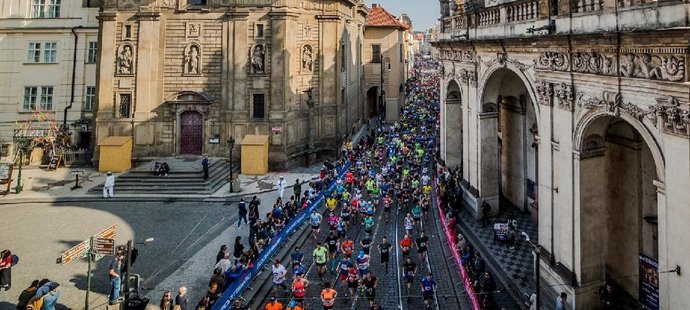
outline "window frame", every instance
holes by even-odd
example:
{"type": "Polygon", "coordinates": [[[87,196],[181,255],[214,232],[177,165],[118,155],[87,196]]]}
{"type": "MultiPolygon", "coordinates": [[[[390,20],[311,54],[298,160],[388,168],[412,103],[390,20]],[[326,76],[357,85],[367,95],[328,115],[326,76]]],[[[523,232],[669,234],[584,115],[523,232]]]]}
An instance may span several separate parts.
{"type": "Polygon", "coordinates": [[[96,87],[94,86],[86,86],[85,90],[85,94],[84,105],[83,110],[87,112],[92,112],[95,105],[97,93],[96,92],[96,87]]]}
{"type": "Polygon", "coordinates": [[[266,103],[266,94],[262,93],[252,93],[251,102],[251,119],[258,120],[263,120],[265,119],[267,114],[266,103]],[[259,95],[262,99],[262,113],[261,117],[257,117],[256,100],[259,95]]]}
{"type": "Polygon", "coordinates": [[[89,41],[87,47],[87,54],[86,63],[97,63],[98,59],[99,42],[97,41],[89,41]]]}
{"type": "Polygon", "coordinates": [[[61,14],[61,10],[62,0],[31,0],[30,18],[60,18],[61,14]]]}
{"type": "Polygon", "coordinates": [[[265,38],[265,25],[262,23],[256,23],[254,27],[254,37],[257,38],[265,38]]]}
{"type": "Polygon", "coordinates": [[[57,63],[57,42],[44,42],[43,47],[43,59],[42,63],[57,63]]]}
{"type": "Polygon", "coordinates": [[[35,108],[37,104],[39,95],[38,96],[38,91],[39,87],[37,86],[25,86],[24,89],[22,107],[22,111],[26,112],[30,112],[35,111],[35,108]],[[27,90],[31,90],[33,94],[27,94],[27,90]],[[27,101],[28,98],[28,103],[27,101]]]}
{"type": "Polygon", "coordinates": [[[42,51],[43,43],[41,42],[28,42],[27,47],[27,63],[41,63],[42,55],[42,51]]]}
{"type": "Polygon", "coordinates": [[[382,61],[382,48],[381,44],[371,44],[372,55],[371,58],[371,63],[381,63],[382,61]],[[376,48],[378,48],[378,52],[377,53],[376,48]],[[377,55],[378,55],[378,57],[374,57],[377,55]]]}
{"type": "Polygon", "coordinates": [[[133,118],[133,94],[130,92],[121,92],[123,93],[118,93],[117,98],[117,109],[115,110],[116,116],[116,118],[122,119],[126,119],[133,118]],[[123,96],[127,96],[129,99],[127,111],[128,112],[126,116],[123,116],[122,103],[123,96]]]}

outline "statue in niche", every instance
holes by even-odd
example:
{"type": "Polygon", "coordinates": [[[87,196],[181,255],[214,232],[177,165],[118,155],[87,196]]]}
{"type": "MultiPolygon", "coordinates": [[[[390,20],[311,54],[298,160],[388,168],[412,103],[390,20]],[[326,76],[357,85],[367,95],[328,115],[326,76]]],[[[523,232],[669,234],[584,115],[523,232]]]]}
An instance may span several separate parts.
{"type": "Polygon", "coordinates": [[[313,69],[313,55],[312,48],[310,45],[306,45],[303,47],[302,54],[302,68],[307,71],[312,71],[313,69]]]}
{"type": "Polygon", "coordinates": [[[118,73],[123,74],[133,74],[133,56],[132,47],[129,45],[124,45],[121,52],[119,53],[117,58],[118,68],[118,73]]]}
{"type": "Polygon", "coordinates": [[[263,45],[258,44],[253,48],[251,58],[252,72],[262,74],[260,73],[265,73],[264,66],[265,62],[265,53],[263,45]]]}
{"type": "Polygon", "coordinates": [[[200,58],[199,47],[196,45],[191,45],[187,54],[185,58],[185,72],[191,74],[200,74],[199,66],[200,58]]]}

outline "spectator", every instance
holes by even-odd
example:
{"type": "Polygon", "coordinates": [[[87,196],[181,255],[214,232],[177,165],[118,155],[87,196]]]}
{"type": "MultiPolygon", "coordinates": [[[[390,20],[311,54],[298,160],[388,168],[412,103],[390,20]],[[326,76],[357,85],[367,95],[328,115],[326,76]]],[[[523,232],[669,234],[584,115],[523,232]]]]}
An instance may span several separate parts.
{"type": "Polygon", "coordinates": [[[27,309],[27,306],[32,297],[34,296],[39,284],[39,280],[34,280],[28,288],[27,288],[23,291],[22,292],[18,298],[18,302],[16,308],[19,310],[23,310],[27,309]]]}
{"type": "Polygon", "coordinates": [[[171,296],[171,292],[168,290],[167,289],[164,293],[159,305],[161,310],[172,310],[173,306],[173,301],[171,296]]]}
{"type": "Polygon", "coordinates": [[[557,297],[555,307],[556,310],[564,310],[566,309],[567,299],[567,293],[561,291],[560,296],[557,297]]]}
{"type": "Polygon", "coordinates": [[[118,251],[112,260],[109,267],[108,274],[110,280],[111,288],[110,286],[109,304],[113,305],[121,302],[120,296],[121,282],[121,276],[120,278],[121,270],[121,263],[123,259],[124,255],[124,251],[118,251]]]}
{"type": "Polygon", "coordinates": [[[222,245],[220,248],[219,252],[217,253],[216,260],[216,265],[221,259],[225,258],[225,256],[227,253],[227,247],[226,245],[222,245]]]}
{"type": "Polygon", "coordinates": [[[9,291],[11,287],[11,271],[13,260],[13,256],[10,250],[3,250],[0,254],[0,289],[5,289],[5,291],[9,291]]]}
{"type": "Polygon", "coordinates": [[[184,287],[180,287],[177,295],[175,298],[175,303],[178,307],[179,305],[180,310],[187,310],[188,308],[187,309],[188,300],[186,295],[187,293],[187,288],[183,286],[184,287]]]}
{"type": "Polygon", "coordinates": [[[114,197],[114,190],[115,178],[112,172],[108,171],[106,174],[106,179],[103,188],[103,198],[110,198],[114,197]]]}

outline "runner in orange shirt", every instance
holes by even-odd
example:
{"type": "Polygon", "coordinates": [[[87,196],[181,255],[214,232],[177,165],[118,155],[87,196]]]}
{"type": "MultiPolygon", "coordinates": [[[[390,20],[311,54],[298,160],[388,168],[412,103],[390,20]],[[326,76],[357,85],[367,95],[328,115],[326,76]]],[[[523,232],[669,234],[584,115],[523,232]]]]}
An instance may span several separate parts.
{"type": "Polygon", "coordinates": [[[337,291],[331,288],[331,284],[329,282],[325,282],[324,284],[324,288],[321,292],[321,297],[323,309],[326,310],[333,309],[335,304],[335,299],[337,296],[337,291]]]}
{"type": "Polygon", "coordinates": [[[354,241],[345,236],[344,239],[346,240],[341,243],[341,251],[345,257],[350,258],[354,250],[354,241]]]}
{"type": "Polygon", "coordinates": [[[271,301],[265,306],[265,310],[283,310],[284,308],[283,304],[277,301],[275,296],[271,296],[271,301]]]}

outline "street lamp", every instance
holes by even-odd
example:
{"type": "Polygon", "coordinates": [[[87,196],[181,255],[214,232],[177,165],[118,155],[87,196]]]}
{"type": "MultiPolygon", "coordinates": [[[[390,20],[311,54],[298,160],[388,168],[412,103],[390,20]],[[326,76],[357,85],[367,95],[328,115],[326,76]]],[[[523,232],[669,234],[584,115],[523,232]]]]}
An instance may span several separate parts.
{"type": "Polygon", "coordinates": [[[128,299],[129,293],[129,286],[131,270],[132,260],[132,252],[134,248],[134,244],[141,244],[145,246],[154,241],[154,238],[148,238],[141,242],[137,242],[133,240],[128,240],[126,247],[127,260],[126,261],[125,283],[124,285],[125,299],[128,299]]]}
{"type": "Polygon", "coordinates": [[[540,256],[540,250],[541,246],[537,244],[532,243],[528,234],[524,230],[521,234],[525,239],[533,248],[532,252],[534,259],[535,278],[536,296],[536,309],[539,309],[540,303],[540,268],[539,264],[540,256]]]}
{"type": "Polygon", "coordinates": [[[229,153],[230,173],[229,181],[230,185],[230,193],[234,192],[233,189],[233,178],[233,159],[232,157],[235,141],[234,137],[231,136],[227,141],[229,146],[229,153]]]}
{"type": "Polygon", "coordinates": [[[24,153],[28,152],[29,144],[32,140],[31,137],[20,135],[20,130],[15,129],[13,137],[13,141],[15,142],[19,156],[18,174],[17,183],[15,189],[15,193],[18,194],[22,191],[23,187],[21,183],[22,181],[22,173],[23,159],[24,153]]]}

